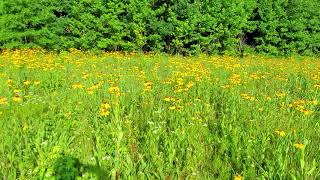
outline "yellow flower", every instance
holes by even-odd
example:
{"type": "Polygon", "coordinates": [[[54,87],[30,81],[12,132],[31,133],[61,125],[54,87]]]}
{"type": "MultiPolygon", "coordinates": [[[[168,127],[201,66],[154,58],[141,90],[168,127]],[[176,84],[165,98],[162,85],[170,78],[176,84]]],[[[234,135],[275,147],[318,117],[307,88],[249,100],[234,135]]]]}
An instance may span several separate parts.
{"type": "Polygon", "coordinates": [[[10,77],[7,81],[8,84],[12,84],[13,82],[13,81],[10,77]]]}
{"type": "Polygon", "coordinates": [[[73,89],[82,89],[84,86],[82,84],[78,83],[74,84],[72,86],[73,89]]]}
{"type": "Polygon", "coordinates": [[[193,88],[193,84],[194,85],[192,81],[189,81],[186,86],[189,90],[192,86],[193,88]]]}
{"type": "Polygon", "coordinates": [[[109,93],[114,94],[118,96],[120,96],[120,91],[119,87],[115,86],[113,86],[109,88],[108,91],[109,93]]]}
{"type": "Polygon", "coordinates": [[[102,104],[101,107],[105,109],[109,109],[111,106],[106,102],[102,104]]]}
{"type": "Polygon", "coordinates": [[[305,145],[301,143],[297,143],[293,145],[295,146],[293,147],[296,147],[298,149],[302,149],[306,146],[305,145]]]}
{"type": "Polygon", "coordinates": [[[259,78],[259,76],[255,73],[251,74],[250,77],[254,80],[260,79],[259,78]]]}
{"type": "Polygon", "coordinates": [[[222,85],[221,87],[224,89],[230,88],[230,85],[222,85]]]}
{"type": "Polygon", "coordinates": [[[63,115],[66,117],[70,117],[72,114],[72,112],[68,111],[70,112],[67,112],[63,115]]]}
{"type": "Polygon", "coordinates": [[[182,88],[178,88],[174,90],[174,93],[180,93],[184,90],[182,88]]]}
{"type": "Polygon", "coordinates": [[[16,102],[21,102],[22,100],[22,98],[17,94],[13,97],[13,101],[16,102]]]}
{"type": "Polygon", "coordinates": [[[144,91],[151,91],[152,89],[152,83],[151,82],[147,82],[145,83],[144,84],[144,91]]]}
{"type": "Polygon", "coordinates": [[[183,109],[183,108],[184,107],[179,105],[175,108],[180,111],[183,109]]]}
{"type": "Polygon", "coordinates": [[[88,89],[87,92],[87,94],[91,95],[95,92],[91,89],[88,89]]]}
{"type": "Polygon", "coordinates": [[[230,88],[230,85],[226,84],[227,85],[222,85],[221,88],[226,89],[230,88]]]}
{"type": "Polygon", "coordinates": [[[276,95],[278,97],[282,97],[286,95],[286,93],[281,92],[277,92],[276,95]]]}
{"type": "Polygon", "coordinates": [[[89,74],[85,73],[84,72],[82,78],[85,79],[87,79],[89,76],[89,74]]]}
{"type": "Polygon", "coordinates": [[[26,80],[22,83],[27,86],[31,84],[31,82],[27,80],[26,80]]]}
{"type": "Polygon", "coordinates": [[[166,97],[165,96],[164,101],[169,102],[174,102],[175,100],[175,98],[168,96],[170,97],[166,97]]]}
{"type": "Polygon", "coordinates": [[[13,81],[10,77],[7,81],[7,83],[8,87],[12,87],[13,83],[13,81]]]}
{"type": "Polygon", "coordinates": [[[35,82],[34,80],[34,85],[39,85],[40,83],[39,79],[38,81],[37,79],[35,82]]]}
{"type": "Polygon", "coordinates": [[[282,130],[280,129],[275,131],[279,136],[283,137],[287,134],[282,130]]]}
{"type": "Polygon", "coordinates": [[[175,110],[176,108],[176,106],[171,106],[170,105],[169,110],[175,110]]]}
{"type": "Polygon", "coordinates": [[[7,98],[3,97],[0,97],[0,105],[8,104],[7,103],[7,98]]]}
{"type": "Polygon", "coordinates": [[[308,115],[312,114],[314,112],[309,110],[306,109],[306,108],[302,108],[298,110],[303,113],[303,114],[307,116],[308,115]]]}
{"type": "Polygon", "coordinates": [[[243,180],[244,179],[241,175],[237,174],[234,176],[234,180],[243,180]]]}
{"type": "Polygon", "coordinates": [[[107,103],[106,102],[102,104],[101,103],[100,115],[103,116],[107,116],[111,113],[110,112],[109,110],[111,106],[107,103]]]}
{"type": "Polygon", "coordinates": [[[184,80],[181,78],[177,78],[177,80],[176,81],[179,86],[182,86],[184,84],[184,80]]]}
{"type": "Polygon", "coordinates": [[[241,93],[240,96],[244,99],[253,101],[254,99],[255,101],[255,97],[251,96],[250,95],[245,93],[241,93]]]}
{"type": "Polygon", "coordinates": [[[100,113],[101,116],[108,116],[110,113],[108,110],[102,109],[100,113]]]}
{"type": "Polygon", "coordinates": [[[97,82],[99,83],[95,83],[93,86],[89,87],[94,90],[94,89],[98,89],[102,86],[103,82],[97,82]]]}
{"type": "Polygon", "coordinates": [[[18,89],[14,89],[14,93],[16,94],[21,92],[22,91],[18,89]]]}

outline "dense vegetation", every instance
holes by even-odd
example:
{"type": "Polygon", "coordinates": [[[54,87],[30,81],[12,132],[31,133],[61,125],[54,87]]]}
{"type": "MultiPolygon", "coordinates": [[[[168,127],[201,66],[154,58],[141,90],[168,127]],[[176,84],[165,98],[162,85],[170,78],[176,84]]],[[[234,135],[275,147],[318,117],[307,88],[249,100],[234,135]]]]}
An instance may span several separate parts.
{"type": "Polygon", "coordinates": [[[320,56],[320,0],[112,0],[0,0],[0,179],[188,179],[320,179],[320,103],[320,61],[314,57],[305,57],[301,60],[290,58],[273,60],[257,53],[279,56],[290,55],[320,56]],[[186,56],[169,56],[161,53],[177,54],[186,56]],[[135,52],[151,52],[143,55],[135,52]],[[200,55],[193,58],[187,55],[200,55]],[[230,55],[236,55],[244,58],[238,58],[230,55]]]}
{"type": "Polygon", "coordinates": [[[219,53],[241,55],[247,52],[257,52],[278,55],[296,54],[309,55],[319,54],[320,44],[320,4],[318,0],[228,0],[132,0],[128,1],[110,0],[73,0],[69,1],[53,0],[9,0],[0,2],[1,29],[0,34],[0,48],[41,47],[48,49],[65,49],[69,48],[86,49],[98,49],[110,51],[153,51],[188,55],[202,53],[215,54],[219,53]]]}
{"type": "Polygon", "coordinates": [[[158,55],[123,55],[115,53],[92,55],[75,50],[71,52],[58,54],[27,50],[10,51],[6,50],[0,55],[0,179],[169,179],[233,179],[237,180],[250,179],[320,179],[320,103],[320,60],[269,59],[255,56],[242,58],[225,57],[178,57],[158,55]]]}

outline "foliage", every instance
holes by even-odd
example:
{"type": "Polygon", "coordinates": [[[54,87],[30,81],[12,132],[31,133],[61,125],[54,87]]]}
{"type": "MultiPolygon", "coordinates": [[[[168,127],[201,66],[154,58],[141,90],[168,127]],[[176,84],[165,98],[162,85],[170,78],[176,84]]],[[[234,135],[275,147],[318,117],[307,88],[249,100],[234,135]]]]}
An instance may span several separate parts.
{"type": "Polygon", "coordinates": [[[319,4],[317,0],[300,1],[296,0],[278,0],[274,1],[262,0],[208,0],[204,1],[196,0],[141,0],[124,1],[108,0],[74,0],[66,2],[59,0],[48,1],[44,0],[19,0],[15,1],[5,1],[0,4],[1,14],[0,47],[5,48],[34,47],[42,47],[48,49],[66,49],[70,48],[85,49],[97,49],[109,51],[146,51],[163,52],[186,55],[204,53],[210,54],[225,53],[223,54],[243,55],[246,46],[251,46],[255,51],[275,55],[283,55],[295,53],[305,55],[319,54],[320,44],[320,21],[319,4]]]}
{"type": "Polygon", "coordinates": [[[320,47],[320,38],[319,34],[320,30],[320,11],[317,11],[320,7],[319,3],[315,1],[304,1],[294,0],[290,1],[282,0],[271,1],[265,0],[259,0],[258,7],[257,17],[259,25],[258,24],[259,37],[257,37],[257,49],[269,53],[279,55],[277,54],[283,55],[289,52],[308,55],[314,53],[319,55],[320,47]]]}

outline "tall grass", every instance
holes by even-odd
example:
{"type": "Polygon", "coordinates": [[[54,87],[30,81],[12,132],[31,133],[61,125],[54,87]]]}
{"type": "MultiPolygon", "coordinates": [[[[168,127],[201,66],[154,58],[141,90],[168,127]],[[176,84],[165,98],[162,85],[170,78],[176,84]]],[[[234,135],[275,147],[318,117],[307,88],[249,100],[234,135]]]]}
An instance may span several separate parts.
{"type": "Polygon", "coordinates": [[[0,177],[8,179],[72,179],[76,178],[91,179],[262,179],[320,179],[320,60],[271,59],[265,57],[251,56],[242,60],[232,57],[212,56],[187,57],[109,53],[96,55],[74,50],[69,53],[56,54],[39,50],[2,51],[0,60],[0,177]]]}

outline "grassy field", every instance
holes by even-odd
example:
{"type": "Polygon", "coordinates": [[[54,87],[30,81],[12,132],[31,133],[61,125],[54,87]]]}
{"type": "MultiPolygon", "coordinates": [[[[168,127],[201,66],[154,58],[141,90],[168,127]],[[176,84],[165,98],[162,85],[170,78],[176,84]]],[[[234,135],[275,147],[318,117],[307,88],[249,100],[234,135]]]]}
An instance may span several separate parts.
{"type": "Polygon", "coordinates": [[[0,58],[0,178],[11,179],[168,179],[320,179],[320,59],[272,59],[264,57],[252,56],[241,59],[220,56],[212,57],[203,56],[195,57],[188,57],[110,53],[95,55],[74,50],[69,53],[57,54],[34,50],[20,50],[16,51],[3,51],[0,58]]]}

